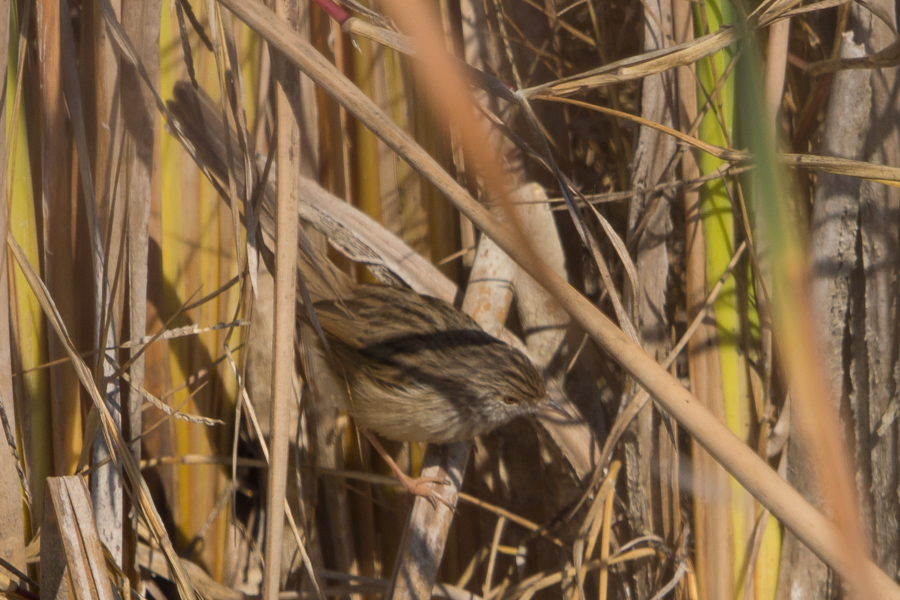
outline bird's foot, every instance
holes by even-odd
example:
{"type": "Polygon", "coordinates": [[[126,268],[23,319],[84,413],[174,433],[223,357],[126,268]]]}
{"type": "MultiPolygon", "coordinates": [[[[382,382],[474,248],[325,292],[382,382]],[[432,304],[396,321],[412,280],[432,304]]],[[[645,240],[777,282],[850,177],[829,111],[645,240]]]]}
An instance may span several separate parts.
{"type": "Polygon", "coordinates": [[[454,507],[452,503],[434,490],[434,484],[449,485],[451,482],[443,478],[437,477],[423,477],[413,478],[398,469],[395,474],[403,487],[413,496],[419,496],[424,498],[430,502],[433,508],[436,508],[436,502],[440,502],[446,506],[452,511],[454,507]]]}
{"type": "Polygon", "coordinates": [[[433,484],[450,485],[450,481],[446,479],[437,477],[423,477],[413,478],[403,472],[377,439],[369,430],[361,430],[376,450],[387,463],[404,488],[414,496],[421,496],[430,502],[434,509],[438,501],[445,505],[452,511],[454,507],[452,503],[433,489],[433,484]]]}

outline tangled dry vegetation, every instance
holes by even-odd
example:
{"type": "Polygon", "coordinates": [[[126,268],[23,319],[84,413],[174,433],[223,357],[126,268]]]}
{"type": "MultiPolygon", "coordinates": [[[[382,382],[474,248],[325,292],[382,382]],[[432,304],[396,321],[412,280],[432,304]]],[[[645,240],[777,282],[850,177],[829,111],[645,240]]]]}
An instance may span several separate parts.
{"type": "Polygon", "coordinates": [[[767,1],[757,6],[649,0],[277,2],[271,7],[245,0],[110,5],[109,0],[10,2],[5,146],[6,207],[0,225],[9,238],[0,295],[10,317],[0,328],[0,396],[8,445],[0,455],[0,585],[7,596],[154,597],[265,598],[763,598],[900,597],[897,440],[900,134],[895,72],[896,8],[893,3],[767,1]],[[290,277],[268,275],[266,257],[291,257],[297,237],[258,228],[258,211],[276,211],[278,232],[297,213],[306,240],[359,280],[399,284],[458,305],[489,333],[526,351],[571,419],[520,419],[470,443],[430,446],[385,444],[403,469],[447,481],[438,487],[447,504],[409,498],[346,413],[314,404],[294,350],[293,325],[257,334],[276,358],[256,353],[250,322],[293,323],[275,292],[294,298],[290,277]]]}

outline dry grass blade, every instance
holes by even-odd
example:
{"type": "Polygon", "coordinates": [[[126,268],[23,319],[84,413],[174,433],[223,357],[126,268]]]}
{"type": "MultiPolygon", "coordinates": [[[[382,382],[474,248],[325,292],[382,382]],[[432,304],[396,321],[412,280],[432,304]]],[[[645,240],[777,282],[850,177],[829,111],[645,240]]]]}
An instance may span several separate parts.
{"type": "Polygon", "coordinates": [[[709,143],[671,128],[635,115],[573,99],[554,97],[539,98],[546,101],[566,103],[631,121],[640,125],[652,128],[672,136],[689,145],[723,160],[734,161],[742,161],[750,158],[746,152],[718,146],[709,143]]]}
{"type": "MultiPolygon", "coordinates": [[[[524,598],[530,598],[537,592],[559,584],[565,580],[577,576],[578,572],[575,567],[569,567],[562,571],[554,572],[544,572],[536,574],[505,590],[500,594],[493,596],[491,600],[508,600],[524,598]]],[[[583,565],[581,571],[588,573],[606,567],[631,560],[639,560],[655,554],[653,549],[641,549],[617,555],[606,561],[599,559],[595,559],[583,565]]]]}
{"type": "MultiPolygon", "coordinates": [[[[10,305],[9,264],[6,246],[1,246],[0,251],[0,314],[9,315],[0,322],[0,422],[4,435],[0,444],[6,444],[10,451],[0,452],[0,485],[4,491],[0,495],[0,522],[14,522],[22,517],[23,505],[30,507],[32,503],[28,482],[16,444],[17,419],[14,404],[12,368],[11,323],[13,312],[10,305]],[[17,491],[17,481],[23,493],[17,491]]],[[[0,132],[4,132],[0,141],[0,186],[4,199],[8,198],[8,178],[13,175],[8,158],[14,154],[14,148],[10,147],[16,127],[7,127],[7,122],[15,123],[19,116],[17,112],[11,112],[8,100],[12,96],[7,94],[0,107],[0,132]]],[[[0,554],[15,571],[10,572],[23,583],[24,579],[14,573],[25,568],[23,553],[24,541],[24,528],[8,528],[0,537],[0,554]]],[[[13,43],[11,40],[0,48],[0,72],[14,73],[9,64],[10,52],[13,43]]],[[[9,200],[4,200],[4,208],[0,213],[0,239],[5,239],[9,230],[9,200]]],[[[6,10],[0,16],[0,39],[9,41],[10,27],[10,11],[6,10]]],[[[5,576],[5,589],[11,589],[17,584],[5,576]]],[[[7,79],[7,86],[14,79],[10,76],[7,79]]]]}
{"type": "Polygon", "coordinates": [[[188,600],[194,600],[196,596],[190,581],[182,568],[157,510],[151,498],[146,483],[141,475],[137,462],[129,449],[93,381],[89,370],[77,352],[46,288],[26,258],[23,251],[14,238],[9,237],[6,242],[26,278],[70,359],[82,386],[87,390],[100,414],[103,435],[112,458],[123,467],[136,505],[150,528],[151,532],[172,566],[174,579],[182,597],[188,600]]]}
{"type": "Polygon", "coordinates": [[[398,32],[382,27],[373,24],[354,17],[351,17],[342,23],[341,27],[342,31],[354,35],[358,35],[367,38],[380,44],[396,50],[407,55],[413,55],[414,53],[412,42],[408,37],[398,32]]]}
{"type": "Polygon", "coordinates": [[[801,154],[786,154],[779,157],[783,164],[792,167],[800,167],[816,171],[867,179],[879,183],[895,187],[900,187],[900,168],[837,157],[816,156],[801,154]]]}
{"type": "Polygon", "coordinates": [[[793,8],[802,2],[802,0],[766,0],[756,7],[749,17],[757,20],[760,26],[763,26],[771,24],[793,8]]]}
{"type": "Polygon", "coordinates": [[[45,517],[42,532],[41,557],[41,592],[44,597],[69,597],[102,600],[113,600],[114,596],[106,570],[101,540],[98,536],[89,494],[83,478],[79,476],[48,478],[45,517]]]}
{"type": "MultiPolygon", "coordinates": [[[[616,252],[624,269],[630,285],[635,286],[638,280],[637,270],[625,244],[605,217],[599,213],[594,205],[588,203],[588,209],[595,217],[606,234],[608,239],[616,252]]],[[[638,334],[623,306],[609,272],[599,255],[595,260],[600,270],[601,276],[606,286],[605,290],[613,304],[620,327],[635,343],[640,343],[638,334]]],[[[596,247],[592,246],[592,252],[596,252],[596,247]]]]}
{"type": "Polygon", "coordinates": [[[601,567],[600,594],[606,595],[607,568],[609,531],[611,526],[611,502],[614,497],[613,493],[620,469],[621,463],[615,461],[610,466],[609,470],[593,500],[587,515],[582,523],[578,538],[574,544],[573,551],[579,589],[583,590],[586,572],[583,568],[584,563],[591,560],[602,528],[601,551],[601,560],[605,563],[601,567]]]}
{"type": "Polygon", "coordinates": [[[488,561],[482,589],[482,593],[483,597],[488,597],[491,592],[491,581],[493,580],[494,570],[496,563],[496,559],[500,543],[507,520],[502,516],[496,520],[493,537],[491,542],[488,557],[488,561]]]}
{"type": "MultiPolygon", "coordinates": [[[[297,292],[296,274],[297,270],[299,227],[298,211],[301,186],[300,175],[300,161],[301,149],[299,128],[291,109],[299,104],[299,74],[283,57],[275,56],[275,68],[279,81],[276,87],[277,137],[277,164],[281,176],[277,187],[274,339],[274,363],[272,397],[269,486],[267,492],[267,528],[265,546],[266,569],[263,576],[262,596],[266,600],[276,600],[280,587],[284,520],[281,516],[282,506],[291,522],[292,530],[296,530],[286,497],[290,426],[290,404],[293,400],[292,384],[294,371],[295,315],[297,292]]],[[[277,1],[276,12],[293,27],[297,27],[297,8],[295,4],[277,1]]],[[[321,592],[303,542],[298,539],[298,545],[315,587],[321,596],[321,592]]],[[[248,162],[245,173],[250,171],[248,162]]]]}
{"type": "Polygon", "coordinates": [[[552,82],[520,90],[519,94],[526,98],[534,99],[538,98],[569,95],[612,84],[640,79],[678,67],[692,64],[729,46],[740,39],[740,31],[735,28],[722,28],[714,33],[666,49],[651,52],[612,63],[591,71],[552,82]]]}
{"type": "Polygon", "coordinates": [[[436,271],[433,265],[370,217],[328,192],[311,180],[304,180],[304,201],[300,206],[300,216],[329,237],[329,242],[351,260],[366,265],[380,281],[388,282],[395,281],[395,275],[418,292],[450,301],[457,295],[456,285],[436,271]]]}
{"type": "Polygon", "coordinates": [[[120,374],[126,382],[130,385],[131,389],[141,397],[166,415],[192,423],[208,426],[222,425],[225,423],[219,419],[211,418],[198,415],[191,415],[175,409],[165,404],[144,388],[135,384],[127,373],[120,374]]]}
{"type": "MultiPolygon", "coordinates": [[[[662,183],[649,187],[640,187],[627,191],[612,192],[592,194],[583,194],[584,201],[594,204],[600,204],[628,200],[638,196],[646,196],[658,194],[663,192],[681,189],[686,193],[695,191],[706,183],[728,177],[742,174],[750,170],[750,166],[737,167],[725,164],[716,171],[706,175],[685,180],[662,183]]],[[[547,201],[554,205],[564,201],[560,198],[551,198],[547,201]]],[[[564,210],[561,206],[554,206],[552,210],[557,211],[564,210]]]]}
{"type": "MultiPolygon", "coordinates": [[[[612,525],[612,513],[614,498],[610,493],[606,498],[604,503],[603,520],[600,543],[601,544],[600,553],[601,566],[599,583],[600,595],[600,600],[605,600],[609,592],[608,588],[609,576],[610,536],[612,525]]],[[[617,468],[610,468],[610,478],[614,479],[618,472],[617,468]]],[[[589,558],[592,554],[592,546],[587,553],[589,558]]]]}
{"type": "Polygon", "coordinates": [[[116,347],[108,347],[106,351],[114,351],[118,348],[144,347],[157,341],[166,341],[176,339],[181,337],[194,336],[210,332],[221,330],[230,330],[234,328],[247,327],[250,322],[243,320],[231,321],[233,322],[221,323],[207,327],[203,327],[196,325],[190,325],[169,329],[153,335],[141,337],[137,339],[125,342],[116,347]]]}

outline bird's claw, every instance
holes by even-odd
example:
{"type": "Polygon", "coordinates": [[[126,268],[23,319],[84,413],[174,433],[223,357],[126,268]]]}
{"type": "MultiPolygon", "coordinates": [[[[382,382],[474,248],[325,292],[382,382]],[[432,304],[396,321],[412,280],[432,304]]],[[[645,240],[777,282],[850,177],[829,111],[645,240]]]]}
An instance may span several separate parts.
{"type": "Polygon", "coordinates": [[[413,478],[404,474],[399,479],[404,488],[412,495],[422,497],[430,502],[433,508],[437,508],[437,500],[448,507],[451,511],[454,510],[454,505],[444,497],[433,490],[433,484],[450,485],[450,481],[444,478],[436,477],[423,477],[413,478]]]}

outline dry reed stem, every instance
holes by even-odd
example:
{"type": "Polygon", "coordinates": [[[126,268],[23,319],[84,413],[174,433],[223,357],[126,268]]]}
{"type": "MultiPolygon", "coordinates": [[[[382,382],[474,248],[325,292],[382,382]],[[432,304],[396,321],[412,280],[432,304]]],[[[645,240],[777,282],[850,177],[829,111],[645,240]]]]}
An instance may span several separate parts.
{"type": "Polygon", "coordinates": [[[188,577],[182,568],[167,533],[134,457],[128,447],[94,383],[89,370],[76,351],[63,322],[46,288],[26,258],[23,251],[13,237],[7,237],[7,243],[22,271],[26,277],[57,337],[70,358],[81,385],[87,390],[100,417],[104,439],[112,457],[121,464],[127,477],[136,506],[147,523],[156,542],[160,545],[172,568],[175,582],[182,597],[188,600],[194,600],[196,595],[188,577]]]}
{"type": "MultiPolygon", "coordinates": [[[[276,600],[280,589],[284,520],[281,516],[283,506],[287,516],[292,519],[286,496],[290,426],[290,405],[293,400],[293,391],[296,291],[296,269],[298,253],[299,221],[297,215],[300,202],[300,131],[291,108],[299,103],[299,73],[283,58],[275,57],[276,81],[277,164],[280,175],[277,187],[274,340],[273,358],[274,362],[272,395],[269,485],[266,498],[267,529],[265,539],[265,554],[266,566],[263,577],[262,596],[264,600],[276,600]]],[[[296,3],[279,0],[276,4],[276,14],[293,28],[297,28],[298,8],[296,3]]],[[[310,568],[310,575],[317,591],[321,594],[315,572],[310,568]]],[[[298,544],[308,564],[304,543],[298,539],[298,544]]]]}

